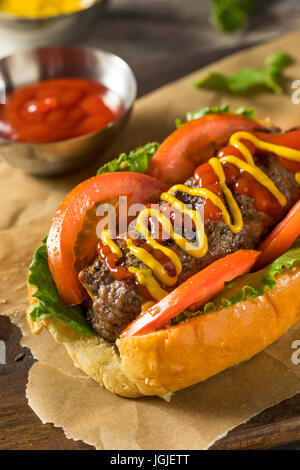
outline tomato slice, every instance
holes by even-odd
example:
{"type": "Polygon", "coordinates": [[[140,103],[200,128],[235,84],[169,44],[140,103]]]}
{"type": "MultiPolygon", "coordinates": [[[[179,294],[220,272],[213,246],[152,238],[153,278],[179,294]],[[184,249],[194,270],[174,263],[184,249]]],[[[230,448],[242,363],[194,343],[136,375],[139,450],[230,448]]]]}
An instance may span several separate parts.
{"type": "Polygon", "coordinates": [[[216,261],[193,276],[183,283],[159,302],[142,314],[123,331],[121,338],[132,336],[138,334],[144,334],[161,328],[168,324],[171,319],[193,304],[203,305],[224,288],[225,282],[231,281],[238,276],[248,272],[251,268],[259,256],[260,252],[255,250],[239,250],[216,261]]]}
{"type": "MultiPolygon", "coordinates": [[[[267,142],[278,145],[299,150],[300,150],[300,130],[293,130],[289,131],[279,134],[272,134],[260,132],[254,133],[257,137],[267,142]]],[[[276,157],[280,164],[282,166],[289,171],[295,173],[300,171],[300,162],[290,160],[284,157],[276,156],[276,157]]]]}
{"type": "Polygon", "coordinates": [[[89,264],[96,255],[96,247],[98,240],[96,229],[99,219],[95,214],[95,208],[98,203],[105,202],[112,202],[117,205],[120,196],[127,196],[127,203],[128,209],[134,204],[140,203],[142,204],[158,202],[162,192],[166,190],[166,186],[161,182],[149,176],[131,172],[121,172],[95,176],[83,182],[77,186],[67,195],[58,209],[53,219],[48,238],[47,247],[48,252],[49,266],[62,301],[67,305],[80,304],[86,296],[85,292],[78,279],[78,273],[81,268],[89,264]]]}
{"type": "Polygon", "coordinates": [[[261,244],[258,249],[262,252],[254,267],[254,271],[261,269],[273,261],[290,248],[298,236],[300,236],[300,199],[288,213],[285,218],[281,221],[261,244]]]}
{"type": "Polygon", "coordinates": [[[190,177],[197,166],[208,161],[221,148],[226,145],[228,140],[233,133],[239,131],[252,131],[261,129],[261,126],[256,122],[243,116],[230,113],[222,113],[218,114],[209,114],[202,117],[185,123],[171,134],[161,145],[153,157],[149,165],[148,174],[171,185],[177,183],[183,182],[190,177]]]}

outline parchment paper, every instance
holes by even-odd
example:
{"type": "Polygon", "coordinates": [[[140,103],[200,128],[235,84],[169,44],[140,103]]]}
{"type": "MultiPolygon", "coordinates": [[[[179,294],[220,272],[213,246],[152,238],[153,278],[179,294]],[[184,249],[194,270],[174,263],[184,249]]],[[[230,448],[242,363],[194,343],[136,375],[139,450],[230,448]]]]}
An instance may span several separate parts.
{"type": "MultiPolygon", "coordinates": [[[[266,408],[300,391],[300,366],[292,363],[292,342],[300,339],[300,324],[296,325],[284,336],[272,346],[246,363],[232,368],[200,384],[175,394],[169,404],[158,398],[131,400],[118,397],[105,390],[74,367],[62,346],[57,345],[46,331],[36,338],[29,333],[24,317],[27,302],[26,281],[28,266],[35,248],[48,230],[53,214],[64,195],[78,182],[95,173],[97,162],[94,166],[78,173],[58,178],[34,178],[4,163],[0,163],[0,197],[1,205],[0,228],[0,305],[1,313],[9,316],[13,322],[21,327],[23,334],[22,344],[30,347],[35,358],[40,359],[30,370],[27,394],[29,404],[43,422],[51,422],[63,428],[68,437],[94,445],[98,449],[205,449],[231,429],[266,408]]],[[[156,140],[161,141],[174,127],[175,118],[184,116],[186,112],[207,105],[229,104],[234,108],[239,106],[256,107],[258,117],[271,116],[274,123],[286,128],[300,124],[299,106],[291,102],[291,82],[300,78],[300,33],[294,33],[272,43],[237,54],[162,88],[138,101],[130,124],[123,136],[119,138],[111,153],[115,155],[149,141],[156,140]],[[228,72],[244,66],[262,64],[269,53],[280,50],[291,54],[296,62],[285,71],[284,94],[279,96],[266,92],[238,98],[211,91],[195,90],[190,83],[210,70],[228,72]]]]}

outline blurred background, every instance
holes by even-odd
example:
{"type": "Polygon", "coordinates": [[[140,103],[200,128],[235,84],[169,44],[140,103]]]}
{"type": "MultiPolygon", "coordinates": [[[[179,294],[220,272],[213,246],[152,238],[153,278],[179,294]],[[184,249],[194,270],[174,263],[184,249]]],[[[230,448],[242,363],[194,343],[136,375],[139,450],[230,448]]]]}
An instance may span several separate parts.
{"type": "MultiPolygon", "coordinates": [[[[72,19],[68,18],[49,32],[49,22],[46,18],[27,25],[20,20],[12,26],[10,20],[0,15],[0,55],[4,56],[17,49],[54,43],[91,46],[107,50],[121,56],[132,67],[137,79],[140,96],[166,83],[228,54],[274,37],[300,27],[300,0],[141,0],[100,0],[98,5],[79,15],[71,15],[72,19]]],[[[29,6],[34,3],[56,4],[55,0],[50,1],[36,0],[0,0],[0,12],[4,4],[29,6]]],[[[84,0],[86,5],[94,0],[84,0]]]]}

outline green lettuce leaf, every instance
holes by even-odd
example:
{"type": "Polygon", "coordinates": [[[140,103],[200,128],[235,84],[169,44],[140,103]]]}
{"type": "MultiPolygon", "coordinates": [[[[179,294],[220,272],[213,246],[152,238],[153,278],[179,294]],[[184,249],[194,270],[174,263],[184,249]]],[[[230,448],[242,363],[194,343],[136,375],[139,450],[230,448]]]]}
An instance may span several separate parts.
{"type": "MultiPolygon", "coordinates": [[[[230,105],[220,105],[222,106],[210,107],[206,106],[196,111],[191,111],[186,113],[186,121],[190,121],[204,116],[208,114],[217,114],[225,112],[230,112],[230,105]]],[[[255,115],[255,108],[247,108],[241,107],[236,109],[233,113],[238,115],[242,115],[250,119],[253,119],[255,115]]],[[[175,120],[176,127],[179,128],[184,122],[179,118],[175,120]]]]}
{"type": "Polygon", "coordinates": [[[152,142],[140,147],[132,151],[127,155],[123,152],[118,158],[111,161],[102,166],[98,171],[97,174],[125,171],[129,171],[141,173],[146,173],[150,161],[152,157],[158,148],[160,143],[152,142]]]}
{"type": "Polygon", "coordinates": [[[253,10],[255,6],[255,0],[212,0],[212,5],[211,20],[214,26],[220,31],[227,33],[231,33],[235,31],[243,26],[248,16],[253,10]]]}
{"type": "Polygon", "coordinates": [[[274,288],[276,284],[276,276],[285,270],[290,268],[296,264],[300,263],[300,236],[290,249],[265,268],[257,272],[244,275],[227,284],[225,288],[213,299],[205,304],[201,310],[194,312],[185,311],[173,319],[172,324],[176,324],[188,318],[199,315],[217,311],[235,304],[243,300],[250,300],[258,297],[264,295],[265,292],[274,288]]]}
{"type": "Polygon", "coordinates": [[[33,308],[31,315],[31,317],[34,322],[37,318],[42,319],[50,317],[54,317],[64,323],[77,332],[86,335],[95,335],[95,334],[86,319],[80,306],[78,305],[70,307],[66,307],[60,300],[58,292],[48,265],[47,245],[46,244],[47,238],[42,240],[42,245],[35,251],[32,262],[29,269],[29,285],[36,288],[36,290],[32,297],[37,297],[38,301],[33,308]]]}
{"type": "Polygon", "coordinates": [[[236,94],[244,94],[256,88],[264,87],[276,93],[281,93],[282,89],[278,82],[281,76],[283,69],[292,62],[292,58],[288,55],[281,52],[276,52],[267,57],[264,67],[248,67],[238,70],[227,75],[216,72],[212,72],[202,79],[194,82],[194,87],[215,89],[236,94]]]}

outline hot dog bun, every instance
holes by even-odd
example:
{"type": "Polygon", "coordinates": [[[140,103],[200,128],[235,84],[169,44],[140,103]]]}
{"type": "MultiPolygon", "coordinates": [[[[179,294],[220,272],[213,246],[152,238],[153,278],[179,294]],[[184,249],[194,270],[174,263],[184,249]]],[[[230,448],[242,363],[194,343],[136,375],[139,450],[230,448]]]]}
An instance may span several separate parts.
{"type": "MultiPolygon", "coordinates": [[[[95,380],[112,392],[125,397],[136,398],[145,395],[156,395],[168,400],[172,393],[202,381],[232,366],[249,359],[275,341],[300,319],[300,267],[297,266],[284,271],[277,276],[275,288],[267,291],[264,295],[255,299],[242,301],[235,305],[188,320],[174,326],[144,335],[131,337],[120,340],[114,345],[97,336],[91,337],[78,334],[56,319],[50,318],[42,321],[35,333],[39,333],[42,328],[46,327],[58,343],[63,343],[74,364],[95,380]]],[[[32,288],[28,288],[31,307],[27,311],[28,324],[32,327],[30,312],[35,301],[32,288]]]]}

